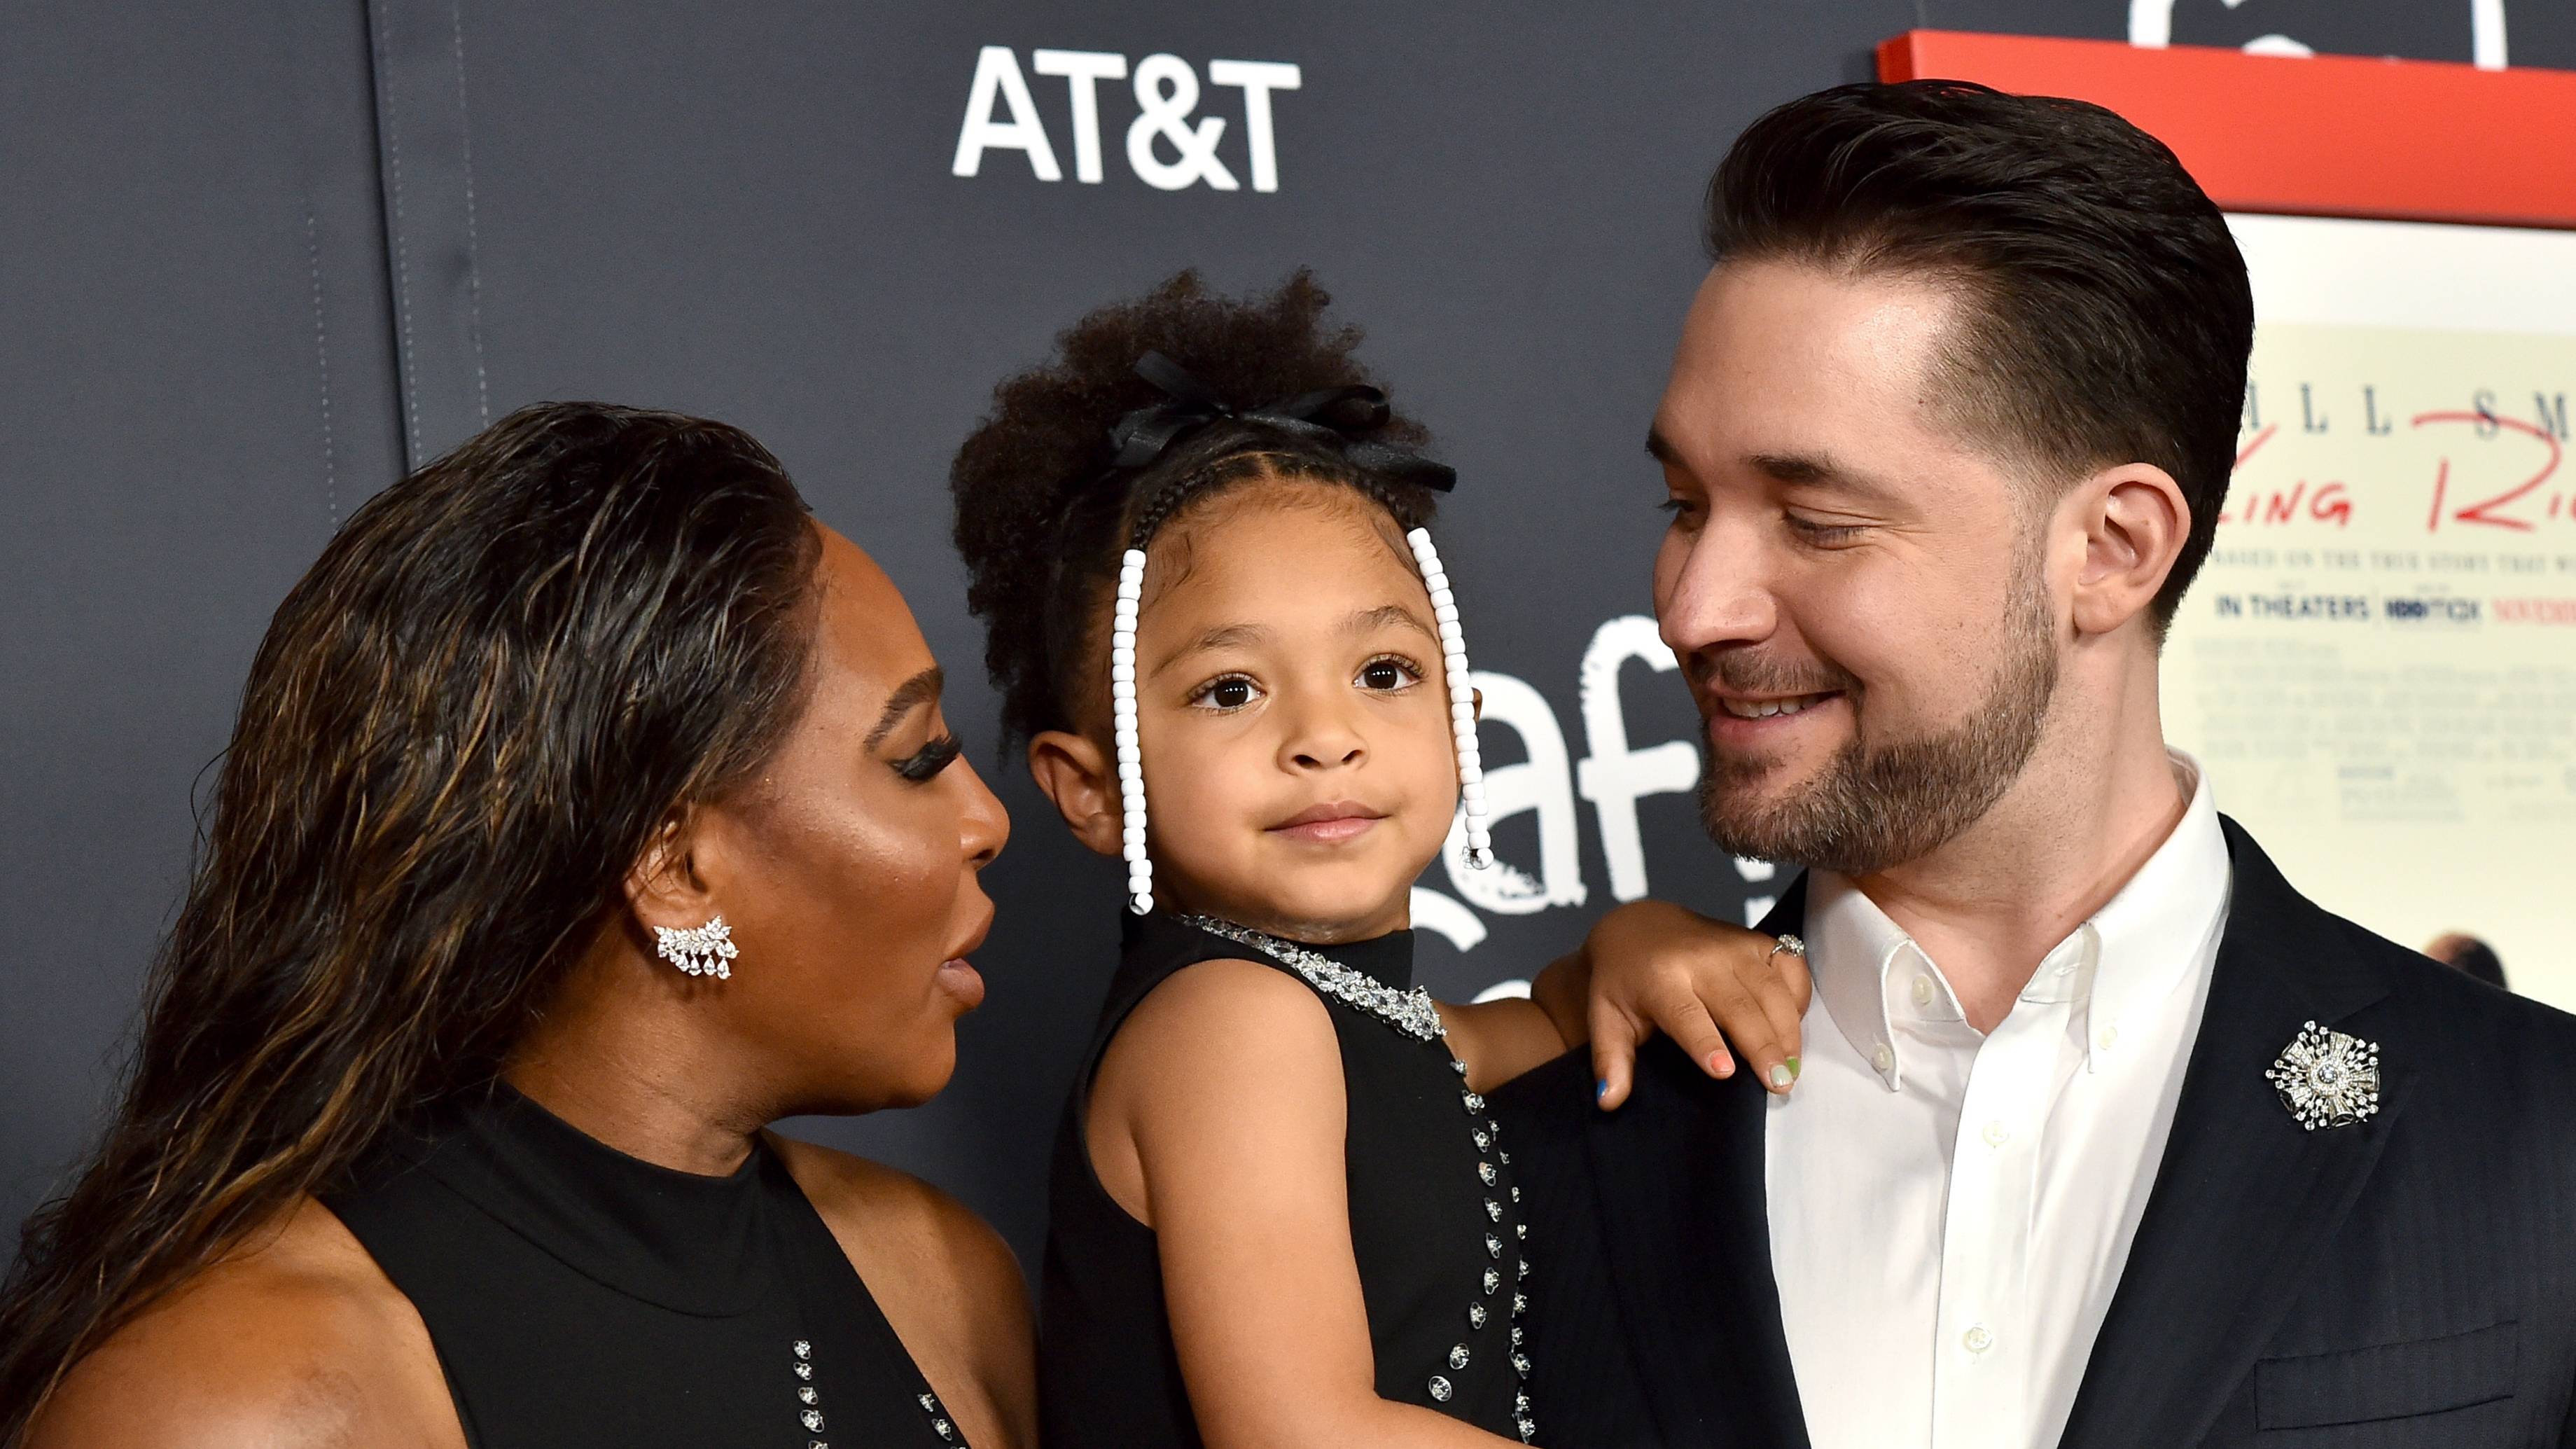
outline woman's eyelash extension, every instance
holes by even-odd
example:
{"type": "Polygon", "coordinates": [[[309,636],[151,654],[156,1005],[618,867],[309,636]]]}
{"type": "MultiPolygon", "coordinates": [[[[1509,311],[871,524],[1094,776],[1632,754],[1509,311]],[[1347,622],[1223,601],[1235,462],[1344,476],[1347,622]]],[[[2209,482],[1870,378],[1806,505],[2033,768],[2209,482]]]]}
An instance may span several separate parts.
{"type": "Polygon", "coordinates": [[[893,768],[902,778],[916,783],[925,782],[940,773],[962,753],[962,741],[953,731],[933,739],[915,753],[893,764],[893,768]]]}

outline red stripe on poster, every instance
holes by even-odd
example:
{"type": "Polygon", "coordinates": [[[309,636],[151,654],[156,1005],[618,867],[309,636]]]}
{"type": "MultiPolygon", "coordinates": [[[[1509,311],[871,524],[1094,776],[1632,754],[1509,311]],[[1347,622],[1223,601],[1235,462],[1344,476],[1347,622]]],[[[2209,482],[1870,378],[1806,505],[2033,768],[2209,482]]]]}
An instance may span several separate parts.
{"type": "Polygon", "coordinates": [[[2487,71],[2453,63],[2335,56],[2282,57],[2203,47],[2137,48],[2118,42],[1917,30],[1879,46],[1879,75],[1889,81],[1934,77],[1971,80],[2016,93],[2067,96],[2106,105],[2165,142],[2222,208],[2239,211],[2576,228],[2576,72],[2530,68],[2487,71]]]}

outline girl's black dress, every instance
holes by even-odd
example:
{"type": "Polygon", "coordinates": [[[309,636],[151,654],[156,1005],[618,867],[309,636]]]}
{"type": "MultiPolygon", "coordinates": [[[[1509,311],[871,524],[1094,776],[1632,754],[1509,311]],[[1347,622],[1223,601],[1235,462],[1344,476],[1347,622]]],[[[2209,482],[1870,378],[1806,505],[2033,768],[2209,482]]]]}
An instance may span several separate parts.
{"type": "Polygon", "coordinates": [[[426,1136],[397,1141],[371,1155],[348,1190],[323,1199],[419,1311],[438,1354],[468,1443],[479,1449],[703,1449],[716,1445],[777,1449],[895,1446],[953,1449],[964,1441],[826,1226],[765,1142],[729,1177],[708,1177],[663,1169],[608,1148],[503,1085],[426,1136]]]}
{"type": "Polygon", "coordinates": [[[1287,948],[1308,961],[1304,968],[1160,911],[1126,920],[1122,958],[1059,1131],[1051,1172],[1051,1222],[1044,1267],[1041,1344],[1042,1442],[1050,1449],[1151,1449],[1200,1445],[1172,1340],[1154,1234],[1111,1199],[1093,1172],[1084,1130],[1089,1086],[1103,1053],[1128,1014],[1161,980],[1201,960],[1236,957],[1274,966],[1314,986],[1332,1018],[1341,1051],[1348,1106],[1345,1164],[1351,1229],[1381,1398],[1428,1407],[1500,1435],[1526,1440],[1535,1432],[1523,1384],[1529,1364],[1520,1347],[1528,1243],[1501,1131],[1438,1034],[1420,1034],[1429,998],[1411,992],[1411,932],[1346,945],[1287,948]]]}

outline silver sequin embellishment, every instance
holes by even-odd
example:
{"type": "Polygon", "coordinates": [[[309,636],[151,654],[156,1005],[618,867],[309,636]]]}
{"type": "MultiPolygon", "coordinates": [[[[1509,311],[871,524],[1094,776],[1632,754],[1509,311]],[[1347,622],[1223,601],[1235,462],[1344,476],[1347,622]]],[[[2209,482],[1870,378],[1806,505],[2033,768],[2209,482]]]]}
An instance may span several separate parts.
{"type": "Polygon", "coordinates": [[[1454,1370],[1463,1370],[1470,1362],[1470,1352],[1465,1344],[1453,1345],[1448,1356],[1449,1366],[1454,1370]]]}
{"type": "Polygon", "coordinates": [[[1467,1315],[1471,1328],[1481,1330],[1487,1322],[1490,1315],[1482,1303],[1472,1303],[1469,1307],[1467,1315]]]}
{"type": "Polygon", "coordinates": [[[1449,1380],[1443,1376],[1435,1375],[1428,1380],[1428,1391],[1435,1401],[1446,1403],[1452,1397],[1453,1388],[1449,1380]]]}
{"type": "Polygon", "coordinates": [[[1316,990],[1366,1012],[1404,1034],[1425,1041],[1437,1040],[1443,1033],[1436,1005],[1423,987],[1401,992],[1330,958],[1292,942],[1209,917],[1183,914],[1178,919],[1213,935],[1255,949],[1292,968],[1316,990]]]}

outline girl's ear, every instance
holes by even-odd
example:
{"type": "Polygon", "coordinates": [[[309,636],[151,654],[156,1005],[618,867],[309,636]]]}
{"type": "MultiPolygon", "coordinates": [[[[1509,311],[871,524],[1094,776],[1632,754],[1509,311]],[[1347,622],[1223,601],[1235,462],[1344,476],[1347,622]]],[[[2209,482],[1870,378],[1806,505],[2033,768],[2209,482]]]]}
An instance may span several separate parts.
{"type": "Polygon", "coordinates": [[[1122,811],[1114,773],[1101,747],[1082,735],[1064,731],[1045,731],[1033,736],[1028,745],[1028,765],[1038,786],[1056,805],[1074,836],[1094,853],[1118,858],[1123,852],[1122,811]]]}

